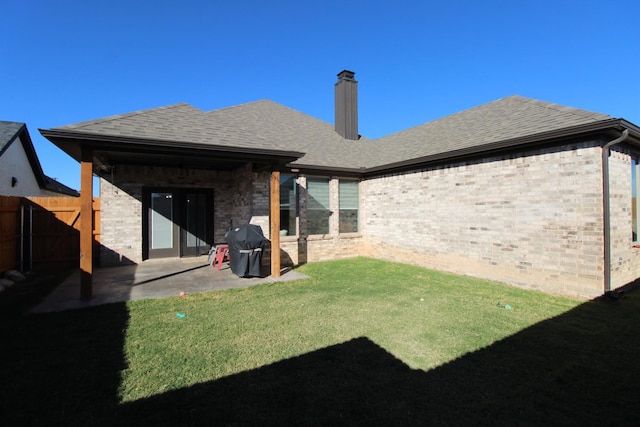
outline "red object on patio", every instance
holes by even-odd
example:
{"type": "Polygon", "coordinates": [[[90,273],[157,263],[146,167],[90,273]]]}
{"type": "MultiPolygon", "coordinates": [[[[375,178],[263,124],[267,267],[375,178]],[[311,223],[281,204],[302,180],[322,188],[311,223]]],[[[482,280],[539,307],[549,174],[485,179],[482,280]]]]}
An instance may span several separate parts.
{"type": "Polygon", "coordinates": [[[220,271],[222,263],[229,260],[229,246],[226,244],[220,244],[215,247],[215,253],[210,266],[214,267],[217,262],[217,270],[220,271]]]}

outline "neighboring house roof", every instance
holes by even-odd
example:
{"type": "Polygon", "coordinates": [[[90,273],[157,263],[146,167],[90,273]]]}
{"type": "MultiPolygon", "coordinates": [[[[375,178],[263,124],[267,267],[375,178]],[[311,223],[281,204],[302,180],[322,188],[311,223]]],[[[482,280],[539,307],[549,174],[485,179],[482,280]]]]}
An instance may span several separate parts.
{"type": "Polygon", "coordinates": [[[25,153],[29,162],[30,167],[38,185],[41,189],[72,196],[79,196],[78,192],[55,180],[46,176],[43,171],[25,123],[5,121],[0,121],[0,157],[4,154],[15,141],[21,141],[25,153]]]}
{"type": "Polygon", "coordinates": [[[2,121],[0,121],[0,157],[4,154],[15,141],[21,141],[26,155],[35,178],[41,188],[45,187],[46,179],[32,142],[26,127],[25,123],[2,121]]]}
{"type": "Polygon", "coordinates": [[[76,190],[71,188],[60,182],[55,179],[45,175],[45,179],[46,181],[44,189],[53,192],[61,194],[75,197],[79,197],[80,193],[76,190]]]}
{"type": "Polygon", "coordinates": [[[0,156],[8,147],[19,135],[25,124],[23,123],[14,122],[0,121],[0,156]]]}
{"type": "Polygon", "coordinates": [[[142,140],[250,150],[280,151],[299,157],[289,162],[289,166],[315,170],[341,170],[356,173],[371,173],[469,154],[490,151],[500,148],[520,146],[536,142],[614,127],[623,123],[632,126],[638,135],[638,127],[607,115],[559,105],[518,96],[510,96],[384,137],[373,140],[361,137],[357,140],[347,140],[337,134],[333,125],[269,100],[264,100],[206,112],[184,103],[95,120],[42,131],[52,141],[61,136],[90,139],[116,137],[131,142],[142,140]]]}

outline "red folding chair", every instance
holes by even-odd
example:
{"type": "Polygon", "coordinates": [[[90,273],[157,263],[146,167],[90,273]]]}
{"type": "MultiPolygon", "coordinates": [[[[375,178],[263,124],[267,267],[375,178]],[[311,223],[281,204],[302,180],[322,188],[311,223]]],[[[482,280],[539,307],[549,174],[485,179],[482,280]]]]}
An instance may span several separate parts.
{"type": "Polygon", "coordinates": [[[223,262],[229,261],[229,246],[225,244],[220,244],[215,247],[215,252],[210,265],[214,268],[217,262],[217,270],[220,271],[223,262]]]}

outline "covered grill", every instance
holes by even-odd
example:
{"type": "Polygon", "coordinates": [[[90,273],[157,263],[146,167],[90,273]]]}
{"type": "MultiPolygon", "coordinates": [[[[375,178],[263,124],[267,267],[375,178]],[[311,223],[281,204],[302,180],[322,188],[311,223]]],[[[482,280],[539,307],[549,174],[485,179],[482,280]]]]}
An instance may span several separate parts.
{"type": "Polygon", "coordinates": [[[261,265],[263,250],[268,241],[264,236],[260,226],[249,224],[245,224],[233,228],[225,235],[229,246],[230,267],[233,273],[240,277],[253,276],[261,276],[261,265]]]}

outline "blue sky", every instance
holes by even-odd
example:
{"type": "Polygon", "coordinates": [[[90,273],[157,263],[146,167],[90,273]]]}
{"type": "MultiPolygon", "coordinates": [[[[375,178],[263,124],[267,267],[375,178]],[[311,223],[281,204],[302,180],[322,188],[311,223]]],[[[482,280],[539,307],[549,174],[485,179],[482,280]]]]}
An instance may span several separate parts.
{"type": "Polygon", "coordinates": [[[640,125],[640,80],[638,52],[640,35],[635,22],[640,12],[638,0],[578,1],[415,1],[285,0],[255,1],[138,1],[4,0],[0,8],[0,120],[26,122],[45,173],[78,190],[79,186],[79,165],[38,133],[38,128],[48,128],[184,101],[206,111],[262,99],[270,99],[326,121],[333,123],[333,88],[337,73],[344,69],[355,71],[359,86],[359,130],[364,136],[375,138],[510,95],[515,94],[608,114],[640,125]]]}

